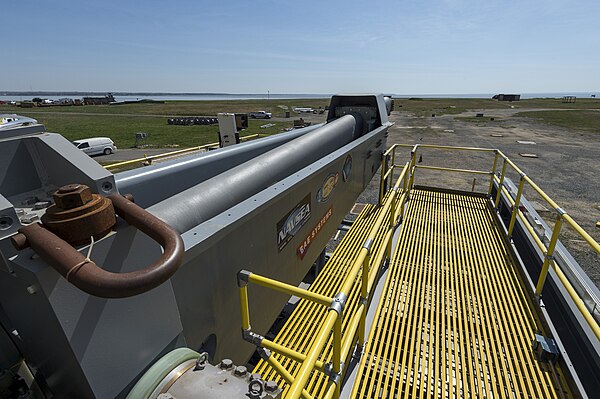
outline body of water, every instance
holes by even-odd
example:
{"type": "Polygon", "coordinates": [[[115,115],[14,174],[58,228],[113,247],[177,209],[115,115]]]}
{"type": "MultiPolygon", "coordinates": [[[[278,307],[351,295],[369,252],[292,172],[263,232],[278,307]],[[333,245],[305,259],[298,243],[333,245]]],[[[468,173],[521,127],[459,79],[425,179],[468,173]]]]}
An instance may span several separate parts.
{"type": "MultiPolygon", "coordinates": [[[[197,93],[183,94],[141,93],[131,94],[125,93],[121,95],[118,93],[114,95],[116,101],[130,101],[146,99],[165,101],[179,101],[183,100],[194,101],[242,100],[253,100],[258,99],[262,100],[324,98],[330,98],[332,94],[229,94],[207,94],[197,93]]],[[[35,93],[31,92],[16,94],[11,94],[0,92],[0,101],[30,101],[35,97],[39,97],[44,99],[57,100],[63,98],[81,98],[85,96],[93,96],[95,97],[103,95],[96,93],[92,94],[86,93],[57,94],[35,93]]],[[[579,98],[589,98],[593,95],[600,99],[600,92],[551,92],[547,93],[521,93],[521,99],[542,98],[561,98],[564,96],[575,96],[579,98]]],[[[491,98],[495,93],[481,93],[477,94],[392,94],[396,98],[409,98],[413,97],[420,98],[491,98]]]]}
{"type": "MultiPolygon", "coordinates": [[[[330,94],[254,94],[164,94],[141,93],[137,94],[114,94],[116,102],[127,101],[132,101],[146,99],[165,101],[179,101],[183,100],[192,101],[208,101],[231,100],[247,100],[288,99],[323,98],[331,98],[330,94]]],[[[59,95],[43,93],[33,93],[11,94],[0,92],[0,100],[5,101],[31,101],[35,96],[43,99],[56,100],[66,98],[80,99],[85,96],[98,97],[102,97],[102,94],[90,94],[86,93],[68,94],[59,94],[59,95]]]]}

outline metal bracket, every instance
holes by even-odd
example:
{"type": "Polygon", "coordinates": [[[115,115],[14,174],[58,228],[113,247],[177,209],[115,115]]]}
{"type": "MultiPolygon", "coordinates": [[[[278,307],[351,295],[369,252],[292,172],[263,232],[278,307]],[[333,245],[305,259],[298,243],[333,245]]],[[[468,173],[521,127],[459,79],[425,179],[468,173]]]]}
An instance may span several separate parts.
{"type": "Polygon", "coordinates": [[[568,213],[563,209],[564,208],[559,207],[555,209],[559,216],[563,216],[568,213]]]}
{"type": "Polygon", "coordinates": [[[344,308],[347,300],[347,296],[342,291],[334,296],[333,300],[329,308],[329,310],[335,310],[338,315],[338,317],[342,317],[344,308]]]}
{"type": "Polygon", "coordinates": [[[370,250],[374,241],[372,238],[367,238],[363,246],[363,248],[367,250],[370,254],[370,250]]]}
{"type": "Polygon", "coordinates": [[[263,360],[268,360],[272,354],[270,350],[260,346],[258,346],[257,349],[257,351],[260,356],[263,360]]]}
{"type": "Polygon", "coordinates": [[[253,332],[249,329],[242,329],[242,338],[246,341],[260,347],[264,338],[264,337],[258,334],[253,332]]]}
{"type": "Polygon", "coordinates": [[[252,272],[245,270],[239,270],[237,274],[237,281],[238,287],[242,287],[247,286],[248,282],[249,282],[249,278],[252,273],[252,272]]]}
{"type": "Polygon", "coordinates": [[[333,363],[331,362],[324,365],[323,373],[328,377],[329,377],[330,381],[337,385],[341,382],[342,371],[344,367],[344,362],[340,362],[340,372],[336,374],[333,370],[333,363]]]}

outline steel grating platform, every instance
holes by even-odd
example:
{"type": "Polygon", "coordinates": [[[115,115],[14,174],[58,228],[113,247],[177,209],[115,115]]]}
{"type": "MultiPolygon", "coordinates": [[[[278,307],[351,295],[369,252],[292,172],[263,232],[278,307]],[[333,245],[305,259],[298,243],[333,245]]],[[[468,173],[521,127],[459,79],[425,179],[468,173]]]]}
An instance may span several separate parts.
{"type": "Polygon", "coordinates": [[[447,398],[460,397],[515,398],[570,397],[570,392],[560,389],[551,369],[543,369],[536,359],[531,348],[534,331],[542,329],[528,298],[516,264],[485,198],[426,190],[412,190],[397,245],[351,394],[352,398],[389,398],[412,397],[447,398]]]}
{"type": "MultiPolygon", "coordinates": [[[[308,290],[332,297],[337,293],[346,275],[351,267],[371,228],[380,214],[382,209],[368,204],[361,212],[320,273],[308,290]]],[[[313,342],[313,338],[319,330],[327,314],[327,308],[309,301],[302,299],[273,341],[302,353],[307,352],[313,342]]],[[[346,328],[359,303],[361,279],[359,275],[355,282],[347,301],[342,324],[342,331],[346,328]]],[[[305,389],[315,398],[321,398],[326,390],[328,377],[314,370],[305,389]]],[[[285,387],[284,396],[289,387],[276,371],[265,361],[261,360],[254,369],[253,373],[261,373],[263,380],[274,380],[285,387]]],[[[281,355],[273,355],[294,377],[299,370],[300,364],[281,355]]],[[[378,232],[372,248],[376,251],[382,247],[382,241],[388,229],[384,226],[378,232]]],[[[331,335],[320,359],[329,363],[332,356],[332,338],[331,335]]]]}

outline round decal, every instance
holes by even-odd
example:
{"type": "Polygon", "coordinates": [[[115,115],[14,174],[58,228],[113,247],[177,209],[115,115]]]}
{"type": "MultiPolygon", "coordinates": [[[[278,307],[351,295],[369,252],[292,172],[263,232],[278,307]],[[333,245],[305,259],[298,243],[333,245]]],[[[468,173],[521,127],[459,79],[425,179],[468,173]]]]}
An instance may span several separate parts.
{"type": "Polygon", "coordinates": [[[339,179],[339,173],[333,173],[329,175],[324,181],[321,187],[317,193],[317,202],[323,202],[327,201],[334,189],[339,179]]]}

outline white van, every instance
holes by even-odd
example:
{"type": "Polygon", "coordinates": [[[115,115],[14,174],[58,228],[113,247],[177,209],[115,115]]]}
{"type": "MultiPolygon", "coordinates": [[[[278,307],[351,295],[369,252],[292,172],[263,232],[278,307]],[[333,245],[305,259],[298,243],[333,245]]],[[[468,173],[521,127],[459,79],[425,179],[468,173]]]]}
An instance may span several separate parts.
{"type": "Polygon", "coordinates": [[[110,138],[102,137],[96,137],[98,138],[93,138],[78,140],[73,141],[73,144],[84,152],[89,155],[94,155],[101,154],[108,155],[113,153],[117,148],[114,143],[110,138]]]}

